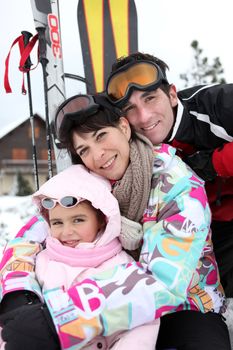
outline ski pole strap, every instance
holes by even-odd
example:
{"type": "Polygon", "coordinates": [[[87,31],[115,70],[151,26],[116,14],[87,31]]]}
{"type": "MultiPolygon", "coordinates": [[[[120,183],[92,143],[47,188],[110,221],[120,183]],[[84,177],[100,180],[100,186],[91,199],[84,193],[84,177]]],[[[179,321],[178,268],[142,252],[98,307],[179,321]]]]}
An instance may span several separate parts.
{"type": "MultiPolygon", "coordinates": [[[[26,63],[28,59],[33,48],[38,40],[38,34],[34,35],[36,36],[33,36],[26,46],[21,49],[23,51],[19,51],[21,52],[21,57],[19,65],[19,70],[23,72],[27,72],[36,68],[38,64],[38,61],[35,67],[31,68],[30,66],[28,69],[26,63]]],[[[22,36],[23,38],[23,35],[22,36]]]]}
{"type": "MultiPolygon", "coordinates": [[[[26,31],[21,31],[22,36],[23,34],[24,47],[26,47],[27,46],[29,42],[32,37],[32,34],[30,32],[26,31]]],[[[24,67],[26,68],[30,68],[32,65],[32,63],[29,55],[25,63],[25,65],[24,67]]]]}
{"type": "Polygon", "coordinates": [[[9,64],[10,54],[13,47],[20,39],[22,37],[20,36],[16,38],[12,44],[6,59],[5,62],[5,67],[4,82],[4,86],[6,93],[11,93],[12,91],[10,85],[8,76],[9,68],[9,64]]]}
{"type": "Polygon", "coordinates": [[[5,61],[5,67],[4,82],[4,86],[6,93],[11,93],[12,91],[9,80],[9,63],[11,51],[14,46],[18,43],[19,47],[20,54],[21,56],[19,65],[19,69],[23,74],[22,89],[22,93],[26,95],[26,91],[24,81],[24,73],[28,72],[30,70],[35,69],[38,64],[38,61],[35,67],[31,68],[26,68],[25,64],[34,46],[38,39],[38,34],[35,35],[24,48],[24,37],[25,36],[21,35],[14,40],[11,46],[8,54],[5,61]]]}

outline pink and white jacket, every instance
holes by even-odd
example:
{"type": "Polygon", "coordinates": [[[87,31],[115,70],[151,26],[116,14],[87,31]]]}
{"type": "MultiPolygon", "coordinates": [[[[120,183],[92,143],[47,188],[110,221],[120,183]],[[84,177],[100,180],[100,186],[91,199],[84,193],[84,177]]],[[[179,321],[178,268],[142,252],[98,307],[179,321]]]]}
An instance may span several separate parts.
{"type": "MultiPolygon", "coordinates": [[[[101,210],[105,215],[107,220],[107,224],[103,232],[99,232],[95,241],[90,243],[80,243],[74,248],[68,247],[61,244],[59,240],[50,236],[46,240],[46,248],[37,255],[36,262],[36,276],[41,286],[44,293],[49,290],[63,286],[66,291],[78,282],[80,282],[84,279],[98,274],[122,264],[126,264],[133,261],[132,257],[122,250],[122,246],[119,240],[121,225],[121,220],[118,202],[111,193],[111,187],[108,181],[88,172],[82,165],[74,165],[55,176],[44,184],[33,196],[33,200],[41,211],[40,200],[44,196],[58,199],[70,195],[76,197],[81,197],[90,201],[95,208],[101,210]]],[[[90,350],[99,348],[101,344],[102,350],[110,348],[120,340],[117,349],[124,349],[125,344],[131,344],[134,349],[141,349],[144,341],[148,350],[155,348],[156,341],[159,324],[159,319],[152,323],[138,328],[131,334],[132,331],[124,332],[117,332],[109,337],[99,336],[95,338],[84,347],[90,350]]]]}
{"type": "Polygon", "coordinates": [[[46,240],[46,249],[42,251],[37,255],[36,262],[36,275],[38,280],[44,291],[53,288],[63,285],[66,289],[70,288],[73,284],[91,275],[101,272],[105,269],[110,268],[123,263],[134,261],[122,248],[119,237],[121,226],[121,220],[118,202],[111,192],[111,187],[109,182],[89,172],[82,165],[74,165],[63,171],[45,183],[33,196],[33,201],[41,212],[45,219],[47,218],[47,211],[41,207],[41,198],[46,197],[60,199],[66,196],[80,197],[86,199],[92,203],[93,207],[102,211],[105,215],[107,223],[104,231],[98,233],[96,240],[90,243],[81,243],[75,248],[68,247],[61,244],[59,240],[50,236],[46,240]]]}

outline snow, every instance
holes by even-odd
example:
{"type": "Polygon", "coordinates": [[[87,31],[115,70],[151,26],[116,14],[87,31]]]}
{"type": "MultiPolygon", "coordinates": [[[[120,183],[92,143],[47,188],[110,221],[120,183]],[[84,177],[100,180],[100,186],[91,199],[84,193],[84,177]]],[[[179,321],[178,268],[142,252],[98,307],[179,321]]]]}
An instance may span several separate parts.
{"type": "MultiPolygon", "coordinates": [[[[0,259],[1,257],[3,248],[10,239],[14,237],[22,226],[35,214],[36,214],[36,210],[31,201],[31,196],[22,197],[12,196],[0,196],[0,259]]],[[[230,332],[232,345],[233,350],[233,298],[228,300],[228,309],[225,315],[230,332]]]]}
{"type": "Polygon", "coordinates": [[[0,196],[0,255],[1,257],[2,250],[8,241],[15,236],[20,228],[35,214],[36,214],[36,210],[31,201],[31,196],[20,197],[14,196],[0,196]]]}

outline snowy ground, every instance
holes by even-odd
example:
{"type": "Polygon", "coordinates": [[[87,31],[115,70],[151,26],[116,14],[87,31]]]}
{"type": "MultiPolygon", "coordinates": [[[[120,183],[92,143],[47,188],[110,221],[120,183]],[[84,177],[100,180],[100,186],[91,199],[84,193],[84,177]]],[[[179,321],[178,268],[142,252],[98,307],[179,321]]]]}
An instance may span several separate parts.
{"type": "MultiPolygon", "coordinates": [[[[31,202],[31,196],[24,197],[4,196],[0,196],[0,259],[1,257],[1,253],[3,248],[7,242],[12,237],[14,237],[23,224],[25,224],[30,217],[35,213],[35,209],[31,202]]],[[[233,348],[233,299],[228,299],[229,304],[228,309],[225,315],[230,332],[231,336],[232,344],[232,350],[233,348]]]]}
{"type": "Polygon", "coordinates": [[[17,232],[23,224],[27,222],[30,217],[35,213],[35,209],[31,201],[31,196],[22,197],[10,196],[0,196],[0,253],[8,240],[15,236],[17,232]]]}

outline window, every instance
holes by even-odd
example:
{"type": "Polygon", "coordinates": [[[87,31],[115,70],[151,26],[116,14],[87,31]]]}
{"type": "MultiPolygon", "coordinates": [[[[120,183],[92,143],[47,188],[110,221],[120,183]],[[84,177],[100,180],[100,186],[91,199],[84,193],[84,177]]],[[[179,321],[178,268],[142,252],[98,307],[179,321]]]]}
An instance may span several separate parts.
{"type": "Polygon", "coordinates": [[[27,152],[28,151],[24,148],[13,148],[12,151],[12,159],[15,160],[23,160],[28,159],[27,152]]]}
{"type": "Polygon", "coordinates": [[[41,149],[41,159],[43,160],[47,160],[48,158],[48,153],[47,149],[43,149],[42,151],[41,149]]]}
{"type": "MultiPolygon", "coordinates": [[[[40,127],[36,126],[36,128],[34,125],[34,131],[35,139],[38,139],[40,135],[40,127]]],[[[29,138],[32,138],[32,131],[30,126],[28,129],[28,132],[29,138]]]]}

